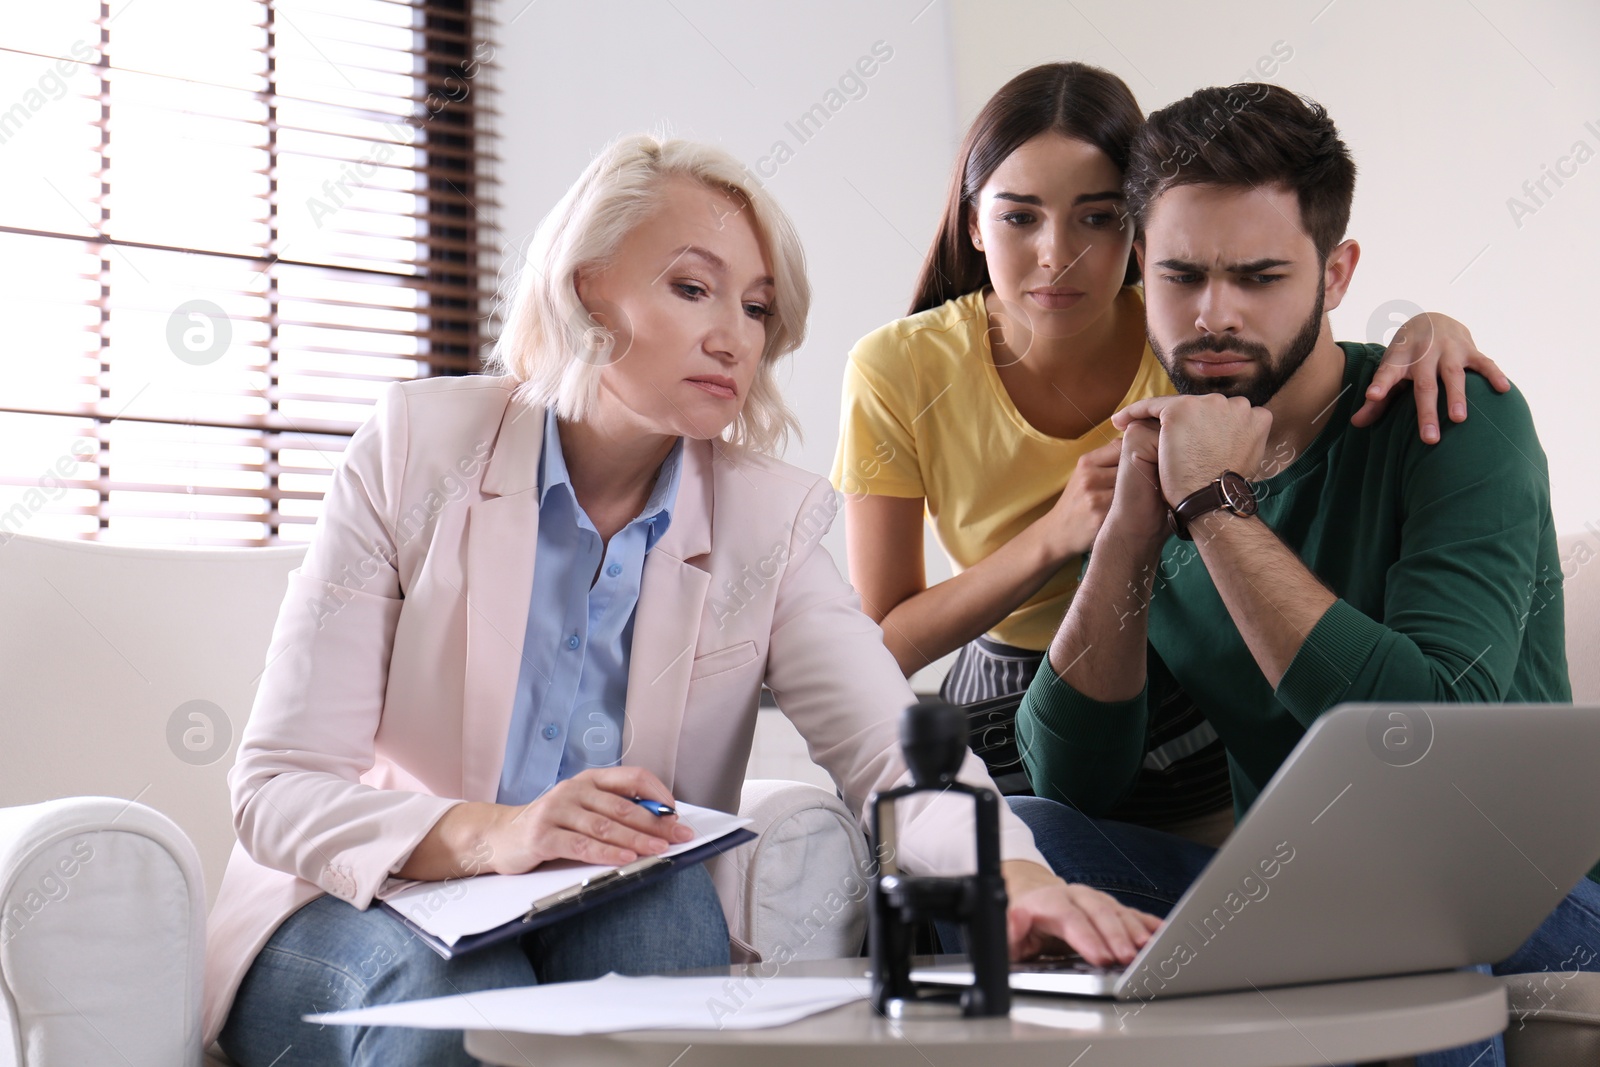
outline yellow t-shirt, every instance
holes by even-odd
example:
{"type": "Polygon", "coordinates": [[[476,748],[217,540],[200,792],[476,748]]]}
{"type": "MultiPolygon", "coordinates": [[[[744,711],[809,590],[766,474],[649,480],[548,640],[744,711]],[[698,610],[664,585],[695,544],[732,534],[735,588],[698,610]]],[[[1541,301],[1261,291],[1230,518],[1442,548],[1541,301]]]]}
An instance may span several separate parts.
{"type": "MultiPolygon", "coordinates": [[[[982,291],[952,299],[941,306],[889,324],[865,336],[850,353],[844,380],[840,439],[830,480],[841,493],[925,498],[928,520],[957,574],[981,561],[1047,512],[1059,498],[1079,458],[1116,434],[1108,420],[1078,439],[1057,438],[1041,433],[1026,421],[1010,399],[994,365],[982,291]]],[[[1047,649],[1077,586],[1082,563],[1070,559],[1037,593],[988,633],[993,640],[1032,650],[1047,649]]],[[[1148,344],[1131,386],[1118,407],[1176,391],[1148,344]]]]}

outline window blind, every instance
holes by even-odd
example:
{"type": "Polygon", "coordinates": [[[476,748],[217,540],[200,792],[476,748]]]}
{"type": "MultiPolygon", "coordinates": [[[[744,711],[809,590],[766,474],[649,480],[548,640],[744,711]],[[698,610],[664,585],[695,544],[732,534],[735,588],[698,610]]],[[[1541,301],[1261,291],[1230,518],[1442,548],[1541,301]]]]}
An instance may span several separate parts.
{"type": "Polygon", "coordinates": [[[45,0],[7,6],[0,35],[0,532],[182,545],[256,545],[306,540],[343,446],[388,382],[476,370],[491,323],[497,272],[492,23],[481,0],[45,0]]]}

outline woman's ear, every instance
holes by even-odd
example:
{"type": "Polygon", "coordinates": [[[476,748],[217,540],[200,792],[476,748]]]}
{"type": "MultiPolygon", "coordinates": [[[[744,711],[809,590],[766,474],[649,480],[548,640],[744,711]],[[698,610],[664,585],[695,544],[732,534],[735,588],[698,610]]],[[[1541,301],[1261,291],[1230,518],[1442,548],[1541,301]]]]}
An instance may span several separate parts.
{"type": "Polygon", "coordinates": [[[608,296],[605,268],[590,267],[574,270],[573,285],[580,304],[574,327],[584,336],[586,344],[596,352],[605,352],[605,357],[599,364],[605,366],[619,361],[631,348],[634,338],[633,324],[626,309],[608,296]]]}
{"type": "Polygon", "coordinates": [[[581,309],[585,329],[598,328],[602,330],[610,329],[611,325],[602,317],[602,312],[597,309],[605,306],[596,293],[592,274],[580,268],[573,272],[573,284],[581,309]]]}
{"type": "Polygon", "coordinates": [[[975,249],[980,252],[984,251],[982,235],[978,225],[977,218],[973,205],[967,204],[962,209],[970,241],[975,249]]]}

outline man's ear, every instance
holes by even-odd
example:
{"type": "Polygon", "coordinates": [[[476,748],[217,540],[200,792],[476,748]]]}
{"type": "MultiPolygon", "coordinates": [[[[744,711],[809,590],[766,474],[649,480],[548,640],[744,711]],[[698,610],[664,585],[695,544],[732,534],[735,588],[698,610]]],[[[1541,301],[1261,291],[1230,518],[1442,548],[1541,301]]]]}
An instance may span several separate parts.
{"type": "Polygon", "coordinates": [[[1360,255],[1360,245],[1353,239],[1347,239],[1336,246],[1328,256],[1325,266],[1325,311],[1331,311],[1338,308],[1352,280],[1360,255]]]}
{"type": "Polygon", "coordinates": [[[1132,247],[1140,276],[1142,282],[1144,273],[1145,244],[1143,234],[1136,236],[1133,242],[1132,247]]]}

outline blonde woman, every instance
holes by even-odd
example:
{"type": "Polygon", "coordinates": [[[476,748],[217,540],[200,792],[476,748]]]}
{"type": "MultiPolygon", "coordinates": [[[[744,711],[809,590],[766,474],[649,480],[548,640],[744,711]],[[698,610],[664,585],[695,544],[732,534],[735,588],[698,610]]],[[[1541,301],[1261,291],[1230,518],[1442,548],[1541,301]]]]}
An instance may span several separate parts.
{"type": "MultiPolygon", "coordinates": [[[[207,1031],[241,1065],[467,1063],[458,1032],[306,1026],[301,1014],[481,989],[727,963],[727,928],[707,871],[698,867],[523,939],[443,962],[370,905],[389,876],[427,880],[530,869],[554,859],[623,863],[689,836],[676,819],[651,816],[632,797],[736,809],[762,683],[768,684],[853,808],[903,778],[897,715],[914,697],[871,621],[818,542],[836,507],[829,484],[770,456],[794,421],[774,386],[774,366],[801,343],[809,300],[800,247],[787,217],[727,154],[688,142],[634,138],[612,145],[582,175],[539,229],[489,375],[396,384],[350,443],[304,565],[291,578],[260,689],[230,780],[239,839],[213,912],[208,946],[207,1031]]],[[[1002,831],[1014,955],[1065,942],[1099,963],[1130,959],[1156,922],[1100,893],[1061,883],[1044,864],[1025,826],[1007,811],[1002,831]]],[[[916,805],[900,833],[900,862],[911,869],[950,870],[962,863],[969,807],[916,805]]],[[[969,753],[962,777],[987,784],[981,762],[969,753]]]]}

